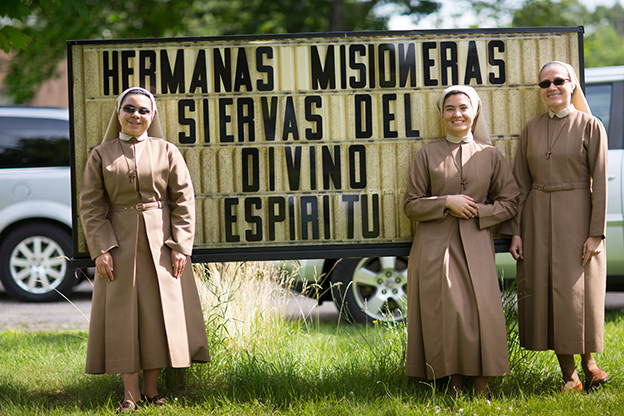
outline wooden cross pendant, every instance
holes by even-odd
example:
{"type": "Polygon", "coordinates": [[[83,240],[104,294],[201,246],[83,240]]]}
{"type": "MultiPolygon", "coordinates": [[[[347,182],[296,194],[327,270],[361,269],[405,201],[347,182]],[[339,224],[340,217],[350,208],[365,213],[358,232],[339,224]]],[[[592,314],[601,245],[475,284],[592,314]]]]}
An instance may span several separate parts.
{"type": "Polygon", "coordinates": [[[466,190],[468,182],[464,179],[462,179],[461,185],[463,185],[463,189],[466,190]]]}
{"type": "Polygon", "coordinates": [[[552,153],[553,152],[549,149],[546,153],[546,159],[548,160],[550,157],[552,153]]]}
{"type": "Polygon", "coordinates": [[[134,181],[135,176],[136,178],[136,171],[134,170],[130,170],[128,176],[129,174],[130,182],[133,183],[134,181]]]}

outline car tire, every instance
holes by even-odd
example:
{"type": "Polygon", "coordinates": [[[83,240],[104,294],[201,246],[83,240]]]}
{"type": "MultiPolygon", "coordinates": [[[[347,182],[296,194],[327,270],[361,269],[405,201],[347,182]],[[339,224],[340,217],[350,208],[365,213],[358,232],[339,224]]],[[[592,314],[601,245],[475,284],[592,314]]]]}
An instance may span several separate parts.
{"type": "Polygon", "coordinates": [[[39,222],[26,224],[15,229],[5,236],[0,244],[0,278],[5,291],[13,298],[18,300],[34,302],[57,301],[70,294],[77,280],[74,276],[74,270],[68,266],[68,257],[71,252],[72,242],[70,233],[63,228],[53,224],[39,222]]]}
{"type": "Polygon", "coordinates": [[[356,259],[342,259],[337,262],[331,274],[331,289],[333,298],[337,308],[343,318],[349,322],[360,323],[391,322],[399,323],[405,319],[407,310],[407,257],[369,257],[356,259]]]}

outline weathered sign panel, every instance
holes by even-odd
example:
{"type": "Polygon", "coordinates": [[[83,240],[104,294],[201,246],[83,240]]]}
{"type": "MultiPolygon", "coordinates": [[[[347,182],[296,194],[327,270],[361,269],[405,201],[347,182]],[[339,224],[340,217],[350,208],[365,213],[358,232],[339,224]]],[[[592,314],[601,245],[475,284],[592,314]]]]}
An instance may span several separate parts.
{"type": "MultiPolygon", "coordinates": [[[[194,261],[218,261],[406,254],[415,228],[402,212],[402,200],[411,159],[424,143],[442,138],[446,134],[435,102],[443,89],[452,84],[474,85],[482,98],[493,142],[512,163],[521,129],[528,120],[544,111],[536,84],[539,67],[550,60],[568,61],[582,74],[582,28],[561,28],[341,33],[291,35],[89,41],[68,41],[73,152],[72,158],[73,192],[77,196],[88,151],[100,142],[119,93],[129,86],[144,86],[155,94],[165,138],[180,147],[191,172],[196,195],[197,223],[194,261]]],[[[88,257],[76,206],[74,208],[75,259],[88,257]]]]}

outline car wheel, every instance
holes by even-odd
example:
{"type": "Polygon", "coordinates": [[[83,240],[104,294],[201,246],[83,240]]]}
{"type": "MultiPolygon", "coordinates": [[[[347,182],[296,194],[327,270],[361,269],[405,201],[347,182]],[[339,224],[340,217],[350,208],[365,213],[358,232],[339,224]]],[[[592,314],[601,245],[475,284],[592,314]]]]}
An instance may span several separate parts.
{"type": "Polygon", "coordinates": [[[400,322],[405,319],[407,308],[407,257],[370,257],[358,259],[341,259],[336,265],[331,273],[332,293],[334,301],[343,318],[349,321],[372,323],[376,321],[391,322],[400,322]]]}
{"type": "Polygon", "coordinates": [[[70,294],[76,282],[73,269],[68,267],[68,256],[71,251],[71,235],[61,227],[44,223],[31,223],[13,230],[4,238],[0,245],[0,279],[5,290],[13,298],[24,301],[50,301],[63,299],[60,293],[66,296],[70,294]]]}

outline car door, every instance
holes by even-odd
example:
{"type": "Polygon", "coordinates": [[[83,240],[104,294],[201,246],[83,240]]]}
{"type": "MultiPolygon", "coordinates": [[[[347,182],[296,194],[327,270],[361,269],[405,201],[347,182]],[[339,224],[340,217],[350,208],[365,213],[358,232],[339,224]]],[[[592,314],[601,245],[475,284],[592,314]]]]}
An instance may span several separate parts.
{"type": "Polygon", "coordinates": [[[624,275],[624,216],[622,199],[624,182],[622,182],[624,149],[624,81],[590,83],[586,87],[587,99],[593,114],[602,120],[608,135],[609,142],[608,173],[608,184],[607,230],[608,276],[624,275]]]}

